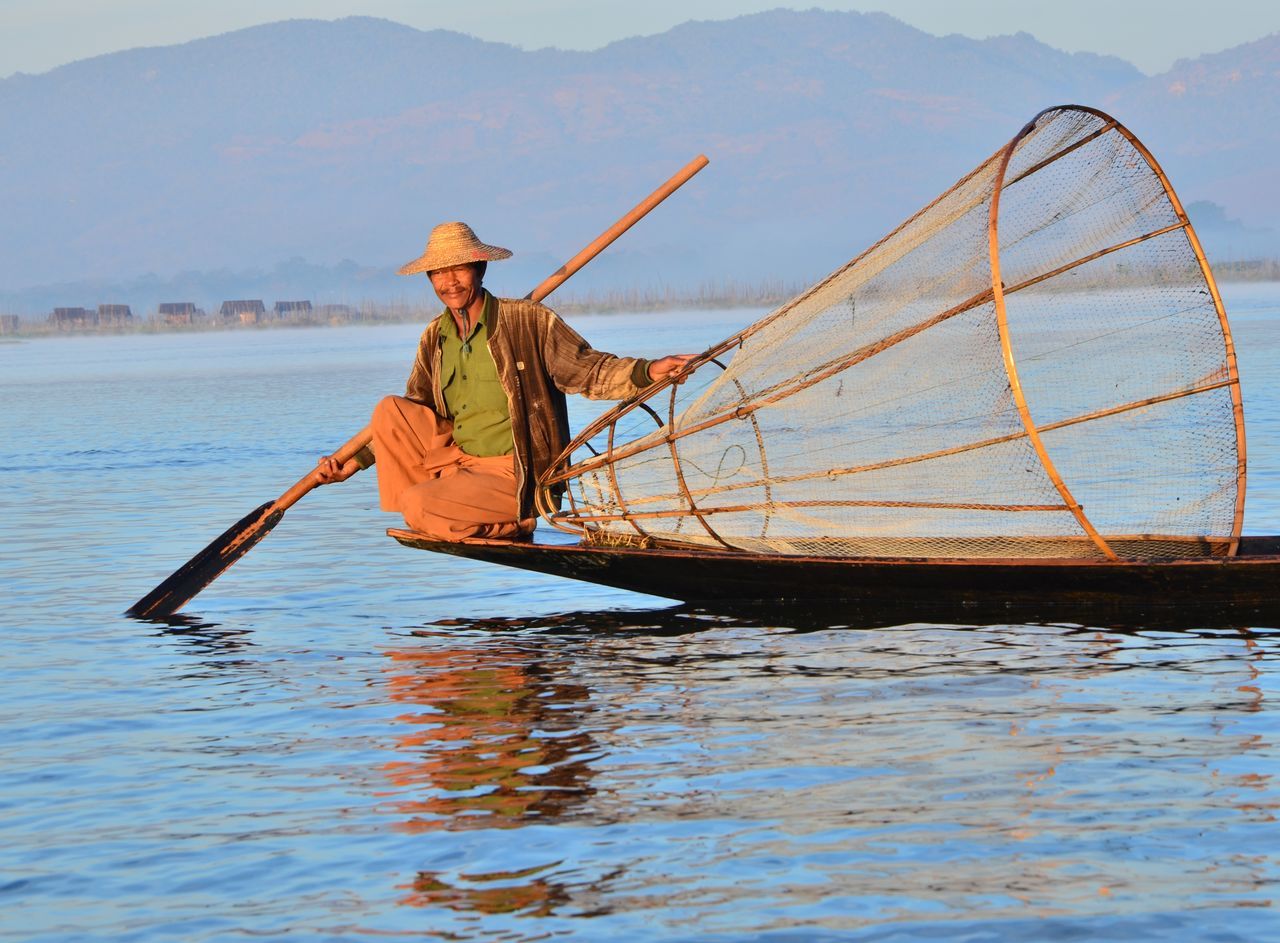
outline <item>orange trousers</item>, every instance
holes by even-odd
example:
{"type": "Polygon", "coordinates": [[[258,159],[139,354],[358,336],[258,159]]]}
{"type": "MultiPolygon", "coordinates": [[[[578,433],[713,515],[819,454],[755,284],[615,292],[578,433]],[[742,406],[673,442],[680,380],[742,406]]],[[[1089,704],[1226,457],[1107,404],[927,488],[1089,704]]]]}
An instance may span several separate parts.
{"type": "Polygon", "coordinates": [[[532,533],[536,519],[520,519],[514,455],[479,457],[467,454],[452,440],[452,423],[429,408],[402,397],[388,395],[374,409],[371,424],[381,509],[401,513],[410,529],[438,539],[457,541],[472,539],[516,539],[532,533]]]}

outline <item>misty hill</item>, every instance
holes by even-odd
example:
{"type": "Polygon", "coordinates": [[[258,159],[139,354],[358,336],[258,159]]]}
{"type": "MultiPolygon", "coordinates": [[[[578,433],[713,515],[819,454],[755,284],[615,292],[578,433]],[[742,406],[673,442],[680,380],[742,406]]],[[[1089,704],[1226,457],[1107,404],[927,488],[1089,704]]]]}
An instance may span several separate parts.
{"type": "MultiPolygon", "coordinates": [[[[9,224],[0,233],[0,294],[12,307],[45,303],[53,284],[62,292],[148,284],[159,294],[178,284],[209,284],[207,273],[292,272],[324,283],[329,296],[401,297],[423,289],[389,273],[418,252],[434,222],[461,217],[517,256],[490,273],[497,290],[521,294],[697,153],[706,152],[713,164],[573,282],[576,291],[818,277],[878,238],[988,155],[1042,108],[1067,101],[1107,107],[1151,144],[1185,199],[1216,201],[1230,217],[1267,231],[1280,214],[1274,187],[1263,177],[1275,133],[1277,38],[1179,65],[1168,75],[1149,79],[1121,59],[1056,51],[1025,34],[985,40],[931,36],[883,14],[773,11],[722,22],[691,22],[656,36],[625,40],[593,52],[533,51],[366,18],[275,23],[172,47],[131,50],[0,81],[0,119],[11,134],[0,159],[0,200],[9,224]],[[339,273],[361,273],[348,288],[339,273]],[[336,277],[318,280],[317,265],[336,277]]],[[[303,298],[313,286],[300,282],[281,293],[303,298]]]]}
{"type": "Polygon", "coordinates": [[[1208,199],[1225,206],[1229,216],[1241,218],[1247,224],[1274,228],[1280,220],[1280,188],[1276,181],[1274,156],[1280,148],[1280,33],[1222,52],[1176,63],[1172,71],[1120,90],[1104,104],[1143,138],[1163,165],[1184,200],[1208,199]]]}

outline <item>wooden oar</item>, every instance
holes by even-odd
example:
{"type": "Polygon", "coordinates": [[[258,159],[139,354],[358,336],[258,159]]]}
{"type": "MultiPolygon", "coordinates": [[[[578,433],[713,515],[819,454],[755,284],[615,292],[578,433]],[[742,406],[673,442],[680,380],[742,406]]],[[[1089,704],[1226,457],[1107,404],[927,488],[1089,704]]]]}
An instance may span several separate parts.
{"type": "MultiPolygon", "coordinates": [[[[314,469],[276,499],[265,503],[237,522],[126,611],[127,616],[143,619],[162,619],[173,614],[263,539],[282,518],[286,510],[322,483],[314,469]]],[[[620,219],[526,296],[535,301],[542,300],[705,166],[709,160],[701,154],[620,219]]],[[[340,467],[356,455],[372,439],[369,428],[365,427],[332,454],[340,467]]]]}

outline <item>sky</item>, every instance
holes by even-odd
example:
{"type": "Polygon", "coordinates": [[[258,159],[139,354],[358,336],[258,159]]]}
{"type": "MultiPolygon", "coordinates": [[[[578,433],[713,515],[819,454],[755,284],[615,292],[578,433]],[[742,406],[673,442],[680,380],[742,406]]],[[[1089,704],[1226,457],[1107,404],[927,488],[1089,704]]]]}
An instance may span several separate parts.
{"type": "Polygon", "coordinates": [[[526,48],[596,49],[620,38],[661,33],[687,20],[719,20],[780,7],[884,12],[935,36],[958,32],[976,39],[1025,31],[1057,49],[1117,55],[1151,75],[1168,70],[1176,60],[1216,52],[1280,31],[1280,4],[1274,0],[953,0],[802,0],[645,0],[641,3],[612,0],[362,0],[0,0],[0,75],[43,72],[67,62],[129,48],[174,44],[268,22],[297,18],[334,19],[351,15],[377,16],[421,29],[443,28],[526,48]]]}

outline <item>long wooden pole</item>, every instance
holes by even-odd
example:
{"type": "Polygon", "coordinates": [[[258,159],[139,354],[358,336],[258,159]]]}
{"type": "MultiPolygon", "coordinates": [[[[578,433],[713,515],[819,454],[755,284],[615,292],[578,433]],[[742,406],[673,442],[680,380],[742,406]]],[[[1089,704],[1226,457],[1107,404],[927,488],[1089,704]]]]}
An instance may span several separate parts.
{"type": "MultiPolygon", "coordinates": [[[[317,468],[304,476],[275,500],[265,503],[240,520],[125,612],[128,616],[145,619],[163,619],[176,612],[267,535],[294,503],[323,483],[317,468]]],[[[705,156],[699,155],[531,291],[526,297],[537,302],[546,297],[709,163],[705,156]]],[[[371,432],[367,425],[331,454],[339,465],[345,464],[371,441],[371,432]]]]}

